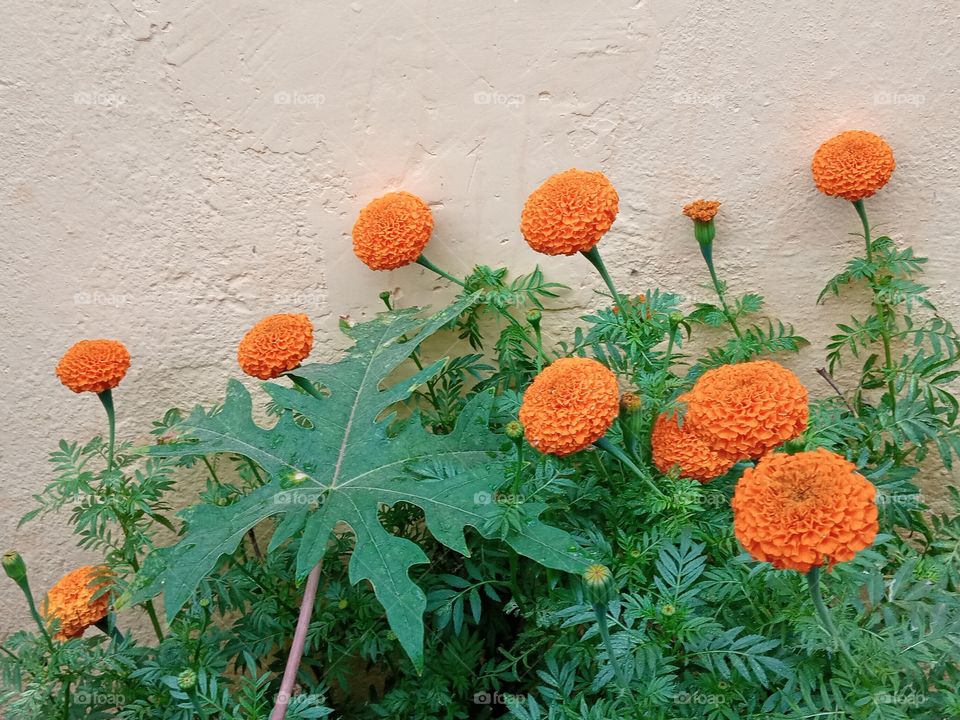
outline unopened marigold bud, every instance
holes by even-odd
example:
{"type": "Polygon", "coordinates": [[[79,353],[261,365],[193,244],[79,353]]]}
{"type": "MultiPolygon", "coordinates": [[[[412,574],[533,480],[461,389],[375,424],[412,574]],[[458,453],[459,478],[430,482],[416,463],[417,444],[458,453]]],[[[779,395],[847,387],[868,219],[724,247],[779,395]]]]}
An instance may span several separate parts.
{"type": "Polygon", "coordinates": [[[588,567],[581,576],[585,596],[589,603],[605,605],[611,601],[617,594],[617,588],[611,571],[607,566],[600,564],[593,564],[588,567]]]}
{"type": "Polygon", "coordinates": [[[504,429],[507,436],[513,440],[518,440],[523,437],[524,431],[523,425],[518,421],[514,420],[507,423],[504,429]]]}
{"type": "Polygon", "coordinates": [[[632,392],[624,392],[620,399],[620,404],[621,412],[627,414],[633,414],[642,408],[642,399],[640,395],[632,392]]]}
{"type": "Polygon", "coordinates": [[[668,603],[661,607],[661,613],[665,616],[670,617],[668,616],[673,616],[676,612],[676,607],[673,605],[668,603]]]}
{"type": "Polygon", "coordinates": [[[26,580],[27,572],[25,564],[20,554],[15,551],[8,551],[3,556],[2,562],[5,573],[20,586],[26,580]]]}
{"type": "Polygon", "coordinates": [[[180,689],[184,691],[190,691],[196,686],[197,680],[197,676],[194,670],[190,669],[185,669],[177,676],[177,682],[180,689]]]}
{"type": "Polygon", "coordinates": [[[693,220],[696,238],[701,245],[709,245],[714,240],[716,232],[714,223],[714,219],[721,202],[699,199],[683,207],[683,213],[693,220]]]}
{"type": "Polygon", "coordinates": [[[676,326],[681,324],[685,319],[683,312],[675,311],[669,314],[669,321],[671,325],[676,326]]]}
{"type": "Polygon", "coordinates": [[[535,308],[529,310],[526,314],[526,319],[530,324],[535,325],[539,323],[542,317],[542,314],[540,310],[535,308]]]}

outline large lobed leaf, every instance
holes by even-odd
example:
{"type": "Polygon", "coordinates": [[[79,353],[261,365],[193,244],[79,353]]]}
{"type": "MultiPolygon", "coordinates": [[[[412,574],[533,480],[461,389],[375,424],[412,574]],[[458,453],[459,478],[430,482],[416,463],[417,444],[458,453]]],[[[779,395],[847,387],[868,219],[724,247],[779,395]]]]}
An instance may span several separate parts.
{"type": "MultiPolygon", "coordinates": [[[[469,308],[477,299],[470,296],[425,320],[415,310],[393,311],[347,331],[356,343],[344,358],[331,364],[307,364],[294,372],[327,389],[329,395],[322,400],[272,382],[262,385],[279,407],[286,408],[273,428],[266,429],[253,422],[251,396],[240,382],[230,381],[222,409],[210,414],[198,408],[177,427],[184,441],[150,449],[155,455],[191,455],[230,452],[248,457],[270,474],[269,482],[227,507],[203,504],[182,511],[188,529],[179,544],[153,553],[142,573],[138,600],[163,592],[168,619],[176,615],[222,556],[233,552],[249,529],[270,516],[280,516],[269,550],[303,530],[295,571],[299,581],[322,559],[331,532],[338,523],[347,523],[355,534],[355,547],[348,565],[351,582],[369,581],[386,612],[390,626],[417,667],[422,667],[424,593],[410,578],[408,569],[429,559],[415,542],[389,534],[378,519],[381,508],[405,501],[423,509],[428,529],[440,543],[468,555],[464,532],[468,525],[481,531],[498,509],[489,501],[504,479],[503,436],[490,431],[488,423],[494,397],[487,391],[468,401],[451,434],[431,435],[415,420],[406,422],[395,436],[387,432],[396,416],[390,409],[439,372],[446,360],[437,361],[408,378],[386,386],[385,379],[403,363],[420,343],[469,308]],[[294,421],[294,412],[308,418],[312,429],[294,421]]],[[[548,567],[580,573],[586,565],[570,535],[535,519],[508,533],[505,541],[516,551],[548,567]]]]}

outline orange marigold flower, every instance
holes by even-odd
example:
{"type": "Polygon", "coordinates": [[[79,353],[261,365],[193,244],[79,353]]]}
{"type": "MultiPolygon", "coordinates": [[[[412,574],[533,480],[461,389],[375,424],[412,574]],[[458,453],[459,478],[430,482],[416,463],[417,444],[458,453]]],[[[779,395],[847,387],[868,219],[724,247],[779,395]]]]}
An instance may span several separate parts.
{"type": "Polygon", "coordinates": [[[100,566],[82,566],[63,576],[50,590],[47,595],[46,618],[59,620],[59,629],[55,637],[58,640],[67,640],[81,636],[86,628],[107,616],[109,602],[109,592],[101,592],[105,586],[109,584],[107,580],[96,581],[108,574],[107,568],[100,566]]]}
{"type": "Polygon", "coordinates": [[[875,486],[855,471],[855,466],[840,456],[822,448],[793,455],[773,454],[764,457],[755,468],[748,468],[737,484],[732,502],[735,534],[742,545],[756,560],[771,562],[778,569],[792,569],[805,573],[825,562],[831,565],[853,559],[856,553],[872,544],[878,529],[875,486]]]}
{"type": "Polygon", "coordinates": [[[520,229],[525,239],[534,250],[549,255],[570,255],[591,250],[609,229],[617,216],[619,199],[616,191],[604,173],[571,169],[552,176],[529,195],[522,212],[520,229]]]}
{"type": "Polygon", "coordinates": [[[562,456],[582,450],[604,435],[618,415],[619,399],[617,379],[613,372],[595,360],[586,358],[563,358],[554,362],[537,375],[525,392],[519,414],[528,442],[540,452],[562,456]]]}
{"type": "Polygon", "coordinates": [[[361,210],[353,229],[353,248],[357,257],[373,270],[392,270],[415,262],[428,244],[434,225],[433,213],[422,199],[408,192],[399,191],[389,193],[372,201],[361,210]]]}
{"type": "Polygon", "coordinates": [[[695,221],[706,222],[713,220],[721,204],[719,201],[709,201],[702,199],[698,199],[688,204],[683,207],[683,214],[695,221]]]}
{"type": "Polygon", "coordinates": [[[313,342],[313,329],[310,321],[305,314],[274,314],[263,319],[247,332],[238,347],[237,359],[244,372],[251,376],[266,380],[274,378],[285,372],[296,368],[310,353],[313,342]]]}
{"type": "Polygon", "coordinates": [[[758,458],[780,444],[797,436],[805,429],[808,418],[808,394],[806,389],[794,374],[777,363],[769,361],[755,361],[745,363],[721,366],[705,373],[687,395],[688,409],[685,420],[691,427],[712,449],[737,459],[758,458]]]}
{"type": "Polygon", "coordinates": [[[123,343],[115,340],[97,339],[79,341],[66,351],[57,365],[56,373],[63,385],[77,393],[84,392],[100,393],[117,386],[123,378],[129,368],[131,359],[129,352],[123,343]]]}
{"type": "Polygon", "coordinates": [[[811,165],[813,177],[818,189],[827,195],[840,197],[849,201],[857,201],[871,196],[888,182],[896,166],[892,150],[882,137],[866,131],[854,130],[841,133],[823,143],[814,154],[811,165]]]}
{"type": "Polygon", "coordinates": [[[661,472],[665,473],[675,466],[679,466],[681,476],[706,483],[728,472],[736,462],[738,458],[712,448],[696,433],[690,428],[689,423],[679,424],[676,414],[662,413],[654,424],[651,438],[654,464],[661,472]]]}

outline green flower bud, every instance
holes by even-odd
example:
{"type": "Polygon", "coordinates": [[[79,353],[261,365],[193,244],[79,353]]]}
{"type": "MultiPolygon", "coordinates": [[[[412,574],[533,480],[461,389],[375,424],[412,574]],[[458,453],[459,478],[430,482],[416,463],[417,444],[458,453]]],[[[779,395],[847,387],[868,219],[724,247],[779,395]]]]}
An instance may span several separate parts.
{"type": "Polygon", "coordinates": [[[581,576],[585,597],[592,604],[605,605],[618,595],[619,590],[614,580],[612,572],[607,566],[600,564],[593,564],[588,567],[581,576]]]}
{"type": "Polygon", "coordinates": [[[347,600],[345,599],[340,599],[338,603],[338,608],[342,610],[347,608],[349,604],[347,600]]]}
{"type": "Polygon", "coordinates": [[[671,325],[676,326],[681,324],[685,319],[683,312],[675,311],[669,314],[669,321],[671,325]]]}
{"type": "Polygon", "coordinates": [[[505,432],[508,437],[513,440],[518,440],[523,437],[524,433],[523,425],[518,421],[514,420],[507,423],[505,427],[505,432]]]}
{"type": "Polygon", "coordinates": [[[632,392],[626,392],[621,396],[620,403],[620,409],[623,414],[632,414],[638,411],[642,408],[642,399],[640,395],[632,392]]]}
{"type": "Polygon", "coordinates": [[[676,612],[676,608],[674,605],[667,603],[661,607],[661,612],[664,616],[668,617],[673,616],[676,612]]]}
{"type": "Polygon", "coordinates": [[[698,242],[702,245],[712,244],[716,234],[715,224],[713,220],[710,220],[705,222],[697,221],[694,222],[694,226],[695,236],[698,242]]]}
{"type": "Polygon", "coordinates": [[[536,308],[533,308],[526,313],[526,318],[528,322],[532,325],[538,325],[542,317],[542,314],[540,310],[536,308]]]}
{"type": "Polygon", "coordinates": [[[387,640],[392,642],[397,640],[397,636],[392,630],[388,630],[386,634],[386,638],[387,640]]]}
{"type": "Polygon", "coordinates": [[[177,682],[180,689],[184,691],[189,691],[195,688],[197,681],[197,674],[191,669],[185,669],[177,676],[177,682]]]}
{"type": "Polygon", "coordinates": [[[3,556],[2,562],[5,573],[16,583],[22,586],[26,579],[27,575],[27,571],[26,566],[20,554],[15,551],[8,551],[3,556]]]}
{"type": "Polygon", "coordinates": [[[380,300],[382,301],[388,310],[392,310],[391,297],[391,293],[388,291],[382,291],[379,295],[380,300]]]}

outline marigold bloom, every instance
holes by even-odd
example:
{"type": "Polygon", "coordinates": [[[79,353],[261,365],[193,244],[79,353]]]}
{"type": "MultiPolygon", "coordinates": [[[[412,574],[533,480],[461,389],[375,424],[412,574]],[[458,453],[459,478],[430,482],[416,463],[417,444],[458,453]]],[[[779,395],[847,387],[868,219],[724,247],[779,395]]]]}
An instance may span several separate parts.
{"type": "Polygon", "coordinates": [[[552,176],[529,195],[522,212],[520,229],[525,239],[534,250],[549,255],[570,255],[591,250],[609,229],[617,216],[619,198],[615,189],[603,173],[571,169],[552,176]]]}
{"type": "Polygon", "coordinates": [[[728,472],[737,461],[736,457],[710,447],[686,422],[681,427],[675,414],[662,413],[654,424],[651,438],[654,464],[661,472],[665,473],[675,466],[679,466],[681,476],[706,483],[728,472]]]}
{"type": "Polygon", "coordinates": [[[688,204],[683,207],[683,214],[695,221],[706,222],[713,220],[721,204],[719,201],[709,201],[702,199],[698,199],[688,204]]]}
{"type": "Polygon", "coordinates": [[[595,360],[584,358],[562,358],[552,363],[537,376],[525,392],[519,414],[528,442],[540,452],[562,456],[582,450],[604,435],[618,415],[619,399],[617,379],[613,372],[595,360]]]}
{"type": "Polygon", "coordinates": [[[771,361],[755,361],[718,367],[707,372],[698,380],[686,398],[688,406],[685,422],[715,451],[737,459],[758,458],[785,441],[795,438],[805,429],[808,418],[808,392],[794,374],[779,364],[771,361]]]}
{"type": "Polygon", "coordinates": [[[58,640],[67,640],[81,636],[86,628],[96,623],[107,615],[109,604],[109,592],[104,592],[94,599],[109,582],[105,580],[97,583],[97,578],[103,578],[107,573],[106,567],[82,566],[63,576],[50,590],[47,595],[46,616],[59,621],[59,629],[55,637],[58,640]]]}
{"type": "Polygon", "coordinates": [[[313,342],[313,329],[310,321],[305,314],[274,314],[263,319],[247,332],[238,347],[237,356],[238,362],[245,373],[264,380],[274,378],[282,373],[296,368],[310,353],[313,342]]]}
{"type": "Polygon", "coordinates": [[[855,466],[840,456],[822,449],[793,455],[773,454],[764,457],[755,468],[747,468],[737,485],[732,502],[735,534],[742,545],[756,560],[771,562],[778,569],[792,569],[805,573],[825,562],[829,565],[853,559],[856,553],[872,544],[878,529],[875,486],[855,471],[855,466]]]}
{"type": "Polygon", "coordinates": [[[389,193],[372,201],[361,210],[353,229],[353,248],[357,257],[373,270],[392,270],[415,262],[428,244],[434,225],[433,213],[422,199],[408,192],[399,191],[389,193]]]}
{"type": "Polygon", "coordinates": [[[117,340],[98,339],[79,341],[66,351],[58,363],[56,373],[63,385],[77,393],[84,392],[100,393],[115,387],[120,383],[129,368],[131,357],[125,345],[117,340]]]}
{"type": "Polygon", "coordinates": [[[827,195],[840,197],[850,201],[857,201],[871,196],[888,182],[896,166],[892,150],[882,137],[866,131],[854,130],[841,133],[823,143],[814,154],[811,166],[813,177],[818,189],[827,195]]]}

